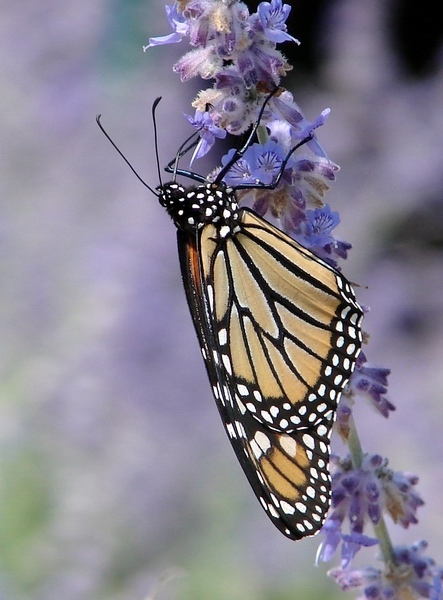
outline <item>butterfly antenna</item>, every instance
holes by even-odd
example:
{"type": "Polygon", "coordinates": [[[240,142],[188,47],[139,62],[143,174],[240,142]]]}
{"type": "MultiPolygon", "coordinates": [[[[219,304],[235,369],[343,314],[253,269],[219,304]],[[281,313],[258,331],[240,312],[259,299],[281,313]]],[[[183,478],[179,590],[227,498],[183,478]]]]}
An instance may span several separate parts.
{"type": "Polygon", "coordinates": [[[158,105],[162,98],[163,97],[157,97],[154,101],[152,107],[152,115],[154,135],[154,145],[156,160],[157,169],[160,186],[164,186],[163,185],[161,174],[158,146],[158,133],[156,115],[156,110],[158,105]]]}
{"type": "MultiPolygon", "coordinates": [[[[182,144],[178,150],[174,159],[169,163],[165,169],[168,172],[173,173],[173,180],[175,181],[178,169],[179,160],[191,149],[199,142],[196,140],[190,144],[187,148],[183,149],[199,132],[201,128],[188,137],[182,144]]],[[[161,175],[160,162],[159,162],[157,126],[156,115],[156,110],[158,105],[162,98],[162,97],[155,98],[152,108],[152,114],[154,130],[154,143],[158,174],[160,185],[163,185],[161,175]]]]}
{"type": "Polygon", "coordinates": [[[188,152],[197,145],[200,141],[198,137],[200,131],[202,128],[201,126],[197,131],[192,133],[181,145],[178,150],[175,158],[167,167],[166,170],[173,173],[173,179],[175,180],[178,171],[178,167],[180,159],[188,152]],[[191,142],[191,141],[195,137],[196,139],[191,142]],[[185,146],[189,143],[189,144],[186,148],[185,146]],[[172,169],[172,162],[174,165],[172,169]]]}
{"type": "Polygon", "coordinates": [[[100,118],[101,120],[101,115],[99,115],[95,118],[97,123],[102,132],[114,148],[123,159],[142,184],[151,191],[154,195],[158,197],[160,195],[155,190],[148,185],[138,173],[123,153],[118,147],[106,131],[101,123],[100,118]]]}

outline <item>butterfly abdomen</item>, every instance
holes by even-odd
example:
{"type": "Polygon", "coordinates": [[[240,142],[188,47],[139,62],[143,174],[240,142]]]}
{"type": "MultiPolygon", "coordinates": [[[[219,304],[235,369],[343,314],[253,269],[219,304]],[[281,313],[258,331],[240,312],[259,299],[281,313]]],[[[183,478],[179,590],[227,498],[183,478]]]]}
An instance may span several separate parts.
{"type": "Polygon", "coordinates": [[[217,224],[217,230],[221,237],[227,237],[236,231],[239,217],[239,208],[233,190],[222,184],[213,184],[209,183],[204,185],[185,187],[175,182],[171,182],[158,187],[160,193],[159,200],[161,205],[165,208],[179,230],[195,233],[201,226],[210,223],[217,224]]]}

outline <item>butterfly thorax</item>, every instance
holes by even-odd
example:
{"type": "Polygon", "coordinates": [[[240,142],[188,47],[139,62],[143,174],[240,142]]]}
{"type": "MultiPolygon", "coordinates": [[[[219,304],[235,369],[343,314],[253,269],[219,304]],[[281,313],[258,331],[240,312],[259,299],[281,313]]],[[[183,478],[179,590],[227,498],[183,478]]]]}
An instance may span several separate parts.
{"type": "Polygon", "coordinates": [[[239,207],[233,189],[222,183],[217,184],[209,183],[198,186],[185,187],[175,182],[171,182],[158,187],[160,205],[164,206],[177,228],[184,231],[193,232],[209,223],[215,224],[221,237],[227,237],[238,231],[239,207]]]}

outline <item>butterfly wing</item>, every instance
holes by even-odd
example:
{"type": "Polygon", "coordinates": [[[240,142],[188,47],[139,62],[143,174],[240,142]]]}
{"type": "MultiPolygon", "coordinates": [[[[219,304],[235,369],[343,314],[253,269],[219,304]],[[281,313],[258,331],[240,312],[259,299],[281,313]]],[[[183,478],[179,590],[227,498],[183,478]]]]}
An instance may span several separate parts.
{"type": "Polygon", "coordinates": [[[361,342],[359,324],[362,312],[347,281],[339,273],[280,231],[250,211],[243,209],[238,232],[226,238],[221,238],[215,225],[209,224],[200,229],[197,237],[178,231],[179,255],[186,294],[218,408],[232,445],[254,491],[271,520],[288,538],[297,539],[315,533],[321,526],[328,510],[330,497],[329,458],[329,438],[339,397],[352,372],[361,342]]]}

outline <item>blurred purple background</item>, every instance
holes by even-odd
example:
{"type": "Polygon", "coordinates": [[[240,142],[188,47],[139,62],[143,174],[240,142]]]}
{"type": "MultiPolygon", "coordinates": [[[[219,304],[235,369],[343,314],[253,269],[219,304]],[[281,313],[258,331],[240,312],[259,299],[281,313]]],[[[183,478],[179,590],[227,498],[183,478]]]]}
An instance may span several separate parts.
{"type": "MultiPolygon", "coordinates": [[[[149,36],[170,33],[162,3],[123,0],[62,3],[51,0],[22,1],[0,4],[0,120],[1,144],[0,265],[1,274],[0,561],[0,599],[26,600],[144,600],[162,577],[172,576],[154,598],[201,600],[275,600],[341,597],[325,575],[326,567],[312,567],[319,538],[290,543],[272,526],[254,498],[225,437],[211,394],[181,286],[173,225],[152,195],[139,183],[98,130],[94,116],[101,112],[104,126],[147,182],[156,186],[150,110],[155,96],[164,96],[158,112],[162,163],[169,161],[190,130],[182,116],[198,89],[195,82],[180,84],[170,67],[186,49],[186,44],[141,51],[149,36]]],[[[328,1],[308,19],[305,2],[293,2],[293,33],[305,46],[291,78],[284,81],[309,119],[329,105],[333,113],[319,135],[322,143],[342,170],[328,200],[343,220],[338,233],[355,246],[343,270],[359,287],[359,300],[372,308],[364,323],[372,338],[366,351],[369,361],[393,368],[389,397],[398,410],[385,422],[364,403],[355,408],[364,448],[389,456],[393,468],[416,472],[420,477],[419,491],[427,503],[419,512],[420,524],[407,532],[392,528],[396,541],[411,542],[424,536],[430,543],[429,553],[442,563],[443,531],[441,525],[443,390],[443,55],[437,41],[417,68],[395,35],[403,15],[395,2],[328,1]]],[[[424,54],[418,45],[414,57],[424,54]]]]}

